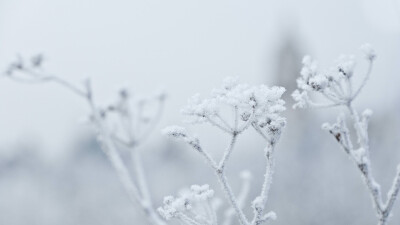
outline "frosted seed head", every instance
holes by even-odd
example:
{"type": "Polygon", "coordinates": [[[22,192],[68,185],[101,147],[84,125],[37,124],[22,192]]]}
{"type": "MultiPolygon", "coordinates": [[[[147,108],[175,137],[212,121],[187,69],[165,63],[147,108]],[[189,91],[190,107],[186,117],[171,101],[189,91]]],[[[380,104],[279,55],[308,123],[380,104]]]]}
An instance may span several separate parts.
{"type": "Polygon", "coordinates": [[[296,103],[293,106],[294,109],[301,108],[306,108],[308,105],[308,95],[306,91],[305,91],[300,92],[297,88],[292,94],[292,98],[294,99],[296,103]]]}
{"type": "MultiPolygon", "coordinates": [[[[281,98],[286,89],[282,87],[269,87],[265,85],[253,86],[246,84],[240,84],[237,82],[237,78],[226,78],[221,88],[217,88],[212,91],[211,97],[203,99],[202,100],[198,94],[189,99],[188,104],[180,111],[185,115],[191,117],[191,122],[195,123],[208,122],[215,125],[213,121],[220,121],[220,117],[224,117],[219,113],[224,112],[224,107],[228,106],[234,108],[240,117],[240,122],[244,122],[248,123],[257,122],[263,118],[268,117],[279,119],[281,114],[285,109],[284,105],[285,103],[281,98]]],[[[220,126],[228,130],[233,129],[225,124],[220,126]]]]}
{"type": "Polygon", "coordinates": [[[315,91],[322,91],[326,88],[328,84],[328,80],[325,76],[321,75],[317,75],[309,79],[309,84],[311,88],[315,91]]]}
{"type": "Polygon", "coordinates": [[[362,116],[365,118],[370,118],[372,116],[373,112],[371,109],[367,109],[363,111],[362,116]]]}
{"type": "Polygon", "coordinates": [[[214,191],[210,189],[208,184],[206,184],[201,186],[197,185],[193,185],[191,186],[191,190],[193,194],[194,199],[201,201],[207,200],[212,198],[214,194],[214,191]]]}
{"type": "Polygon", "coordinates": [[[353,75],[354,69],[356,64],[355,59],[353,55],[341,55],[337,61],[337,65],[338,71],[344,75],[346,77],[350,77],[353,75]]]}

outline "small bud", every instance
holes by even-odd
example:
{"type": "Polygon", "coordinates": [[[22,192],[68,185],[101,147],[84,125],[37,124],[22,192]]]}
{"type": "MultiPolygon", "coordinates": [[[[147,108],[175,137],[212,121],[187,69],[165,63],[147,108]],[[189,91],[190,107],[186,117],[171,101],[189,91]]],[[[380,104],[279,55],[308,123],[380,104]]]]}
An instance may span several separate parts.
{"type": "Polygon", "coordinates": [[[363,111],[362,115],[363,117],[368,119],[369,118],[372,116],[373,112],[372,110],[368,109],[367,109],[363,111]]]}

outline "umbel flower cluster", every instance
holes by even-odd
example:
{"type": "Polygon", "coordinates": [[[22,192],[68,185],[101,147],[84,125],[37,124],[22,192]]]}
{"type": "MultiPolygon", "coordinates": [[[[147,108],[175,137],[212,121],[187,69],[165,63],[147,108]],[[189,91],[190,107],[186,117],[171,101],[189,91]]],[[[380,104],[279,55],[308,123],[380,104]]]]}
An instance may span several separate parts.
{"type": "Polygon", "coordinates": [[[255,86],[251,86],[247,84],[240,84],[237,78],[229,77],[225,79],[221,88],[214,89],[210,98],[201,99],[199,94],[195,95],[188,100],[188,105],[181,110],[182,114],[189,117],[188,122],[197,123],[202,123],[207,122],[217,127],[226,132],[231,133],[235,131],[239,133],[251,126],[264,130],[269,133],[280,131],[285,124],[285,119],[279,114],[285,110],[284,103],[281,97],[285,90],[283,87],[272,87],[270,88],[265,85],[255,86]],[[232,107],[237,117],[235,119],[234,124],[230,124],[222,118],[221,113],[225,106],[232,107]]]}
{"type": "Polygon", "coordinates": [[[345,113],[339,115],[336,124],[323,123],[322,128],[328,131],[332,135],[359,170],[370,194],[376,213],[378,220],[378,225],[386,225],[389,218],[400,188],[400,164],[398,167],[390,189],[387,194],[385,202],[382,196],[382,192],[380,187],[373,175],[369,151],[369,147],[368,124],[373,112],[369,109],[365,109],[360,115],[352,104],[365,85],[371,73],[373,63],[376,58],[376,53],[369,44],[365,44],[361,48],[369,64],[367,72],[363,79],[362,83],[356,88],[352,79],[354,75],[355,61],[354,56],[341,56],[334,67],[329,69],[324,72],[318,72],[317,63],[308,56],[304,57],[303,62],[303,67],[301,71],[301,76],[297,79],[298,89],[292,95],[296,102],[293,108],[320,107],[327,107],[342,106],[349,112],[354,128],[357,142],[356,145],[351,142],[356,138],[352,138],[353,133],[347,128],[345,113]],[[320,95],[325,99],[325,103],[316,103],[309,98],[310,93],[315,93],[320,95]]]}
{"type": "Polygon", "coordinates": [[[297,80],[297,84],[298,88],[292,95],[296,103],[293,108],[320,107],[328,107],[346,104],[354,99],[358,95],[368,79],[372,70],[372,64],[376,57],[376,53],[372,48],[370,44],[366,44],[361,47],[369,64],[367,73],[361,85],[357,88],[353,87],[352,78],[354,74],[355,65],[356,65],[355,57],[351,55],[341,55],[336,61],[335,66],[323,71],[319,71],[318,68],[317,62],[309,56],[305,56],[302,61],[303,65],[301,71],[301,75],[297,80]],[[311,100],[310,95],[313,92],[318,93],[324,97],[328,102],[328,104],[318,104],[311,100]]]}
{"type": "MultiPolygon", "coordinates": [[[[280,114],[285,110],[284,103],[281,97],[285,90],[283,87],[268,87],[264,85],[256,86],[252,86],[245,84],[240,84],[236,78],[226,78],[221,88],[215,89],[211,92],[211,97],[202,99],[198,94],[189,99],[188,104],[182,110],[182,114],[188,117],[190,122],[195,124],[202,123],[208,123],[225,132],[231,137],[228,147],[224,150],[222,158],[217,161],[202,147],[199,139],[189,134],[185,128],[177,126],[166,127],[163,131],[164,134],[183,141],[201,154],[208,164],[214,171],[224,193],[234,212],[233,214],[231,209],[227,211],[224,224],[230,224],[232,215],[236,214],[239,223],[243,225],[257,225],[276,218],[275,212],[271,212],[264,214],[264,209],[266,205],[270,188],[274,166],[274,148],[287,121],[280,114]],[[263,184],[259,196],[252,202],[253,214],[253,219],[249,220],[243,212],[243,207],[245,207],[243,192],[238,197],[234,194],[225,174],[225,168],[228,160],[234,148],[238,135],[242,133],[250,127],[254,129],[266,142],[264,153],[267,163],[263,184]],[[233,118],[229,122],[227,112],[227,107],[229,112],[233,112],[233,118]]],[[[178,215],[182,215],[187,208],[183,207],[174,207],[173,212],[179,211],[178,215]]],[[[185,224],[205,224],[196,218],[189,218],[193,221],[185,224]]],[[[169,214],[165,214],[166,210],[171,208],[165,206],[161,211],[165,218],[172,218],[169,214]]],[[[248,185],[243,185],[246,190],[248,189],[248,185]]],[[[217,220],[214,220],[213,224],[217,224],[217,220]]]]}

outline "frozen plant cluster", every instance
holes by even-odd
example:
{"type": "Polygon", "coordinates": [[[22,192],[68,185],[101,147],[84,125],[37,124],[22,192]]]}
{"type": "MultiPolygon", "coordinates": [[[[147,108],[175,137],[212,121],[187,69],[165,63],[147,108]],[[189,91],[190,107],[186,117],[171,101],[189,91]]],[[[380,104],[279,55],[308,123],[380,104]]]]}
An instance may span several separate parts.
{"type": "MultiPolygon", "coordinates": [[[[188,104],[182,110],[182,114],[190,118],[188,121],[195,124],[202,123],[207,123],[226,133],[231,138],[228,146],[223,152],[222,158],[217,161],[202,146],[199,139],[187,132],[185,128],[176,126],[167,127],[163,131],[164,134],[180,140],[188,144],[205,159],[207,163],[214,171],[228,202],[230,203],[231,207],[226,213],[224,224],[230,224],[232,215],[236,214],[237,219],[241,225],[258,225],[276,218],[275,212],[264,213],[272,178],[274,167],[274,148],[287,121],[280,114],[285,110],[284,103],[281,97],[285,90],[283,87],[268,87],[264,85],[254,86],[239,83],[237,78],[233,78],[229,77],[224,80],[222,87],[212,91],[211,97],[202,99],[198,94],[189,99],[188,104]],[[266,166],[264,180],[259,196],[254,199],[251,205],[254,214],[251,220],[244,214],[243,209],[245,205],[243,191],[238,197],[234,194],[225,174],[225,168],[230,156],[234,149],[237,137],[249,128],[253,128],[266,142],[266,146],[264,150],[264,154],[266,161],[266,166]],[[233,114],[232,121],[228,120],[227,110],[233,114]]],[[[190,218],[194,221],[185,224],[204,224],[195,218],[190,218]]],[[[244,183],[251,177],[248,173],[244,173],[244,183]]],[[[248,189],[248,185],[243,185],[245,189],[248,189]]],[[[218,224],[216,220],[211,224],[218,224]]]]}
{"type": "Polygon", "coordinates": [[[305,56],[303,60],[303,67],[301,71],[301,75],[297,80],[298,89],[292,95],[295,101],[294,108],[313,108],[342,106],[349,112],[354,128],[357,139],[356,146],[352,142],[354,134],[347,127],[345,114],[340,114],[336,123],[332,124],[326,123],[321,126],[331,134],[354,163],[360,172],[370,194],[379,221],[377,225],[386,225],[389,218],[400,188],[400,164],[398,167],[390,189],[387,194],[385,202],[382,196],[382,192],[380,187],[373,175],[370,158],[369,148],[368,124],[372,114],[372,110],[366,109],[360,115],[352,104],[365,85],[371,73],[373,63],[376,58],[376,54],[371,45],[365,44],[361,48],[369,64],[367,72],[359,86],[355,87],[353,80],[355,64],[356,64],[354,56],[341,56],[334,67],[322,72],[319,71],[316,61],[312,60],[310,56],[305,56]],[[310,98],[311,93],[319,94],[326,101],[322,103],[317,103],[310,98]]]}
{"type": "Polygon", "coordinates": [[[164,103],[166,97],[165,93],[160,93],[148,98],[134,98],[126,88],[120,89],[116,101],[103,107],[96,105],[94,95],[91,86],[90,80],[85,80],[83,87],[76,86],[61,78],[53,75],[47,74],[42,67],[43,57],[40,55],[32,57],[30,61],[25,61],[20,57],[13,63],[9,67],[6,74],[10,79],[23,83],[38,83],[51,82],[56,83],[66,88],[85,100],[90,109],[90,113],[88,121],[95,129],[97,133],[97,139],[103,150],[113,167],[131,202],[135,205],[140,206],[141,210],[145,215],[149,222],[155,225],[165,225],[165,222],[156,211],[153,205],[142,163],[141,152],[137,147],[143,143],[147,138],[155,126],[161,116],[164,103]],[[131,159],[124,159],[121,153],[129,153],[131,159]],[[153,114],[148,112],[153,110],[153,114]]]}
{"type": "Polygon", "coordinates": [[[351,55],[341,55],[337,60],[335,66],[323,71],[319,71],[318,68],[317,62],[309,56],[305,56],[302,61],[303,65],[300,73],[301,75],[297,80],[297,84],[298,88],[292,95],[296,103],[293,108],[318,107],[329,107],[347,104],[357,97],[369,78],[376,55],[370,44],[365,44],[361,47],[369,64],[367,72],[360,86],[356,88],[353,85],[352,78],[354,74],[355,65],[356,65],[355,57],[351,55]],[[326,99],[328,103],[316,103],[309,96],[312,91],[318,93],[326,99]]]}
{"type": "Polygon", "coordinates": [[[164,206],[158,209],[159,213],[168,221],[174,218],[178,220],[184,224],[199,224],[212,225],[217,223],[217,217],[215,212],[219,205],[217,200],[213,201],[214,191],[209,188],[209,185],[192,185],[189,191],[183,191],[179,197],[167,196],[164,199],[164,206]]]}
{"type": "MultiPolygon", "coordinates": [[[[213,90],[207,99],[195,94],[181,111],[187,122],[194,124],[210,124],[230,139],[226,148],[222,150],[222,158],[215,159],[203,145],[199,138],[191,134],[183,127],[173,125],[162,130],[164,134],[187,144],[204,159],[215,174],[229,207],[220,213],[222,200],[214,196],[214,192],[209,185],[192,185],[190,189],[181,192],[177,197],[170,196],[164,197],[164,205],[155,209],[142,164],[141,153],[137,147],[145,141],[161,116],[166,94],[160,93],[148,98],[137,98],[126,89],[119,90],[116,100],[105,106],[100,106],[96,103],[90,80],[86,80],[82,86],[77,86],[59,77],[46,73],[42,67],[44,57],[38,54],[27,61],[19,57],[9,67],[5,74],[11,79],[23,83],[42,83],[51,82],[60,85],[85,100],[90,110],[88,121],[96,130],[99,143],[114,169],[131,202],[139,207],[151,225],[163,225],[175,220],[186,225],[229,225],[238,223],[242,225],[259,225],[278,218],[273,211],[266,212],[266,208],[274,171],[276,145],[286,124],[286,120],[281,114],[285,109],[284,102],[281,98],[285,91],[284,87],[270,87],[263,85],[255,86],[239,83],[237,78],[226,78],[221,87],[213,90]],[[264,155],[266,163],[262,186],[257,197],[249,205],[247,202],[252,176],[249,171],[243,171],[240,176],[242,186],[238,193],[234,193],[226,175],[226,168],[239,136],[249,129],[253,129],[265,142],[264,155]],[[252,207],[252,218],[244,213],[246,207],[252,207]]],[[[320,71],[316,61],[309,56],[304,57],[301,75],[297,80],[298,88],[292,95],[296,102],[293,108],[319,108],[342,107],[349,113],[354,129],[349,131],[344,113],[339,115],[336,122],[332,124],[326,123],[321,126],[331,134],[358,169],[371,196],[378,220],[378,225],[386,225],[389,219],[400,188],[400,164],[386,198],[384,198],[380,187],[373,175],[369,150],[368,124],[373,112],[368,109],[360,113],[353,107],[353,102],[363,89],[371,73],[376,54],[371,45],[367,44],[361,47],[369,66],[360,84],[356,86],[354,81],[356,61],[354,56],[341,56],[332,68],[320,71]],[[322,100],[313,100],[316,95],[322,100]]]]}

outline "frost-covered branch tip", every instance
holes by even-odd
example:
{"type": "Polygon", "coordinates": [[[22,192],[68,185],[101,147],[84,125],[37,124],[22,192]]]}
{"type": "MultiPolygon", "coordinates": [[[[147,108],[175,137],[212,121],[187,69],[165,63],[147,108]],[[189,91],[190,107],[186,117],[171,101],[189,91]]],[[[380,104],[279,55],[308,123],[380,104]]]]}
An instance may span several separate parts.
{"type": "Polygon", "coordinates": [[[355,97],[359,94],[369,78],[372,68],[373,63],[376,58],[376,53],[369,44],[365,44],[361,48],[369,64],[367,71],[361,84],[355,89],[353,82],[354,71],[356,64],[355,57],[351,55],[341,55],[336,61],[335,65],[328,69],[321,71],[319,70],[317,62],[309,56],[305,56],[302,61],[303,65],[300,73],[301,75],[297,80],[298,89],[291,95],[297,103],[292,107],[297,108],[317,108],[330,107],[347,104],[351,103],[355,97]],[[310,96],[311,93],[317,93],[325,99],[325,102],[321,103],[317,103],[312,100],[310,96]]]}
{"type": "Polygon", "coordinates": [[[353,145],[352,140],[351,133],[347,127],[344,114],[339,116],[336,123],[332,124],[325,123],[322,127],[331,134],[344,150],[360,171],[365,184],[370,194],[379,221],[377,225],[386,225],[399,191],[400,181],[398,169],[391,188],[388,193],[386,201],[384,202],[380,186],[376,181],[372,173],[372,169],[369,150],[368,124],[373,111],[366,109],[360,116],[356,109],[351,104],[361,91],[369,78],[372,68],[372,64],[376,57],[376,54],[371,45],[366,44],[360,47],[369,63],[367,72],[358,88],[354,89],[354,85],[352,80],[354,73],[355,61],[353,56],[341,56],[338,61],[335,67],[323,72],[318,72],[316,62],[308,56],[304,57],[303,62],[303,67],[301,71],[301,76],[297,80],[298,89],[292,95],[296,102],[293,108],[344,106],[350,114],[355,130],[355,134],[357,138],[357,145],[353,145]],[[314,103],[309,96],[312,92],[320,95],[325,99],[327,103],[314,103]]]}
{"type": "MultiPolygon", "coordinates": [[[[266,203],[269,190],[271,184],[274,165],[274,148],[286,123],[286,119],[280,115],[285,110],[284,103],[281,97],[285,90],[283,87],[269,87],[265,85],[253,86],[246,84],[240,84],[237,78],[226,78],[221,88],[214,89],[210,97],[202,99],[198,94],[189,99],[188,104],[181,110],[182,114],[188,117],[190,122],[195,124],[202,123],[207,123],[226,133],[228,133],[231,139],[228,146],[224,151],[221,159],[217,161],[212,158],[205,150],[201,148],[198,139],[189,136],[184,128],[174,126],[164,129],[163,133],[182,140],[188,144],[203,155],[208,163],[214,170],[218,180],[225,195],[237,217],[240,224],[245,225],[257,225],[275,218],[274,213],[263,214],[266,203]],[[264,153],[267,161],[264,183],[259,195],[254,202],[258,202],[255,207],[253,203],[254,213],[254,219],[250,221],[243,212],[243,196],[236,197],[229,183],[225,174],[225,167],[233,151],[238,136],[248,128],[252,128],[266,141],[267,149],[264,153]],[[234,118],[230,119],[229,115],[226,115],[226,106],[233,112],[234,118]]],[[[230,219],[226,219],[227,223],[229,224],[230,219]]]]}

